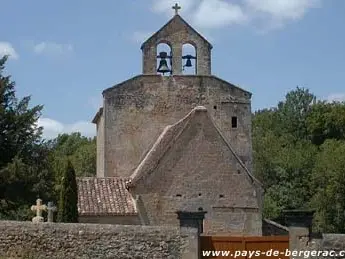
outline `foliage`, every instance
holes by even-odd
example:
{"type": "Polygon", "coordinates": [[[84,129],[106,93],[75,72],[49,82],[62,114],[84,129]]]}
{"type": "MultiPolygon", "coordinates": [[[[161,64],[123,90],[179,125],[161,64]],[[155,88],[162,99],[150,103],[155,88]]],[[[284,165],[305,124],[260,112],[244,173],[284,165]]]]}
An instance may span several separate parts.
{"type": "Polygon", "coordinates": [[[321,101],[316,104],[312,106],[311,112],[307,119],[307,129],[310,137],[313,143],[317,145],[321,145],[325,140],[330,139],[345,140],[345,127],[344,129],[345,121],[345,107],[344,103],[335,102],[331,103],[327,103],[323,101],[321,101]]]}
{"type": "Polygon", "coordinates": [[[41,140],[42,129],[37,126],[37,121],[41,113],[43,106],[29,107],[30,98],[28,95],[19,101],[15,94],[15,85],[10,76],[3,75],[7,58],[6,56],[0,59],[0,218],[13,219],[28,219],[30,211],[26,212],[25,208],[35,200],[37,196],[48,199],[50,198],[49,190],[52,185],[49,164],[47,157],[49,150],[41,140]]]}
{"type": "Polygon", "coordinates": [[[77,177],[88,176],[95,176],[96,170],[96,138],[90,139],[83,136],[78,132],[74,133],[68,134],[61,134],[53,140],[49,141],[49,145],[52,151],[50,158],[50,162],[55,178],[55,193],[60,193],[61,184],[61,180],[64,173],[64,169],[66,168],[68,159],[72,163],[77,177]]]}
{"type": "Polygon", "coordinates": [[[5,65],[7,57],[0,58],[0,219],[23,220],[30,220],[34,213],[30,211],[30,205],[34,204],[36,199],[39,197],[45,202],[51,201],[56,202],[59,196],[62,176],[67,165],[67,160],[70,159],[76,169],[77,176],[90,176],[95,174],[96,168],[96,144],[95,139],[89,139],[83,136],[79,133],[63,134],[52,140],[46,142],[42,138],[42,128],[37,126],[38,120],[41,114],[43,105],[31,106],[29,96],[20,100],[16,97],[15,82],[11,80],[10,76],[4,75],[5,65]]]}
{"type": "Polygon", "coordinates": [[[78,222],[78,207],[77,209],[78,198],[76,178],[75,171],[71,162],[68,160],[64,175],[62,181],[62,187],[60,193],[59,207],[58,214],[58,222],[78,222]]]}
{"type": "Polygon", "coordinates": [[[315,193],[310,204],[316,209],[315,225],[318,230],[326,232],[338,232],[345,233],[345,155],[345,140],[335,140],[331,139],[325,141],[320,148],[320,152],[317,156],[315,166],[313,170],[311,183],[315,193]]]}
{"type": "Polygon", "coordinates": [[[306,89],[298,87],[286,95],[285,100],[278,103],[277,107],[258,111],[253,116],[253,142],[254,172],[258,179],[263,183],[265,191],[264,210],[265,217],[279,221],[282,217],[282,211],[286,209],[293,209],[312,208],[316,209],[316,215],[315,226],[317,230],[345,233],[345,198],[344,194],[345,184],[345,135],[345,103],[336,102],[330,103],[323,101],[317,101],[315,96],[306,89]]]}

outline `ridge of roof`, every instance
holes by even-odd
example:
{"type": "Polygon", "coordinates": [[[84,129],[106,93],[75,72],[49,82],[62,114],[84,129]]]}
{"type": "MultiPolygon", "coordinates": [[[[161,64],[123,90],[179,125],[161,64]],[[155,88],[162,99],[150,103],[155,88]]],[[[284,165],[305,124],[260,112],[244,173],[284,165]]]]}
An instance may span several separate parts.
{"type": "Polygon", "coordinates": [[[157,163],[164,155],[173,143],[173,140],[178,138],[183,131],[186,126],[194,113],[199,110],[205,112],[206,108],[202,106],[202,107],[199,106],[191,110],[185,117],[184,117],[175,123],[171,125],[166,126],[163,131],[149,150],[146,155],[131,175],[130,186],[134,184],[143,177],[145,172],[148,170],[153,170],[150,165],[151,165],[148,161],[152,160],[156,162],[151,166],[155,167],[157,163]],[[157,149],[162,149],[158,158],[155,154],[157,149]]]}
{"type": "Polygon", "coordinates": [[[95,124],[97,124],[98,120],[103,114],[103,107],[99,108],[99,109],[95,115],[91,122],[95,124]]]}

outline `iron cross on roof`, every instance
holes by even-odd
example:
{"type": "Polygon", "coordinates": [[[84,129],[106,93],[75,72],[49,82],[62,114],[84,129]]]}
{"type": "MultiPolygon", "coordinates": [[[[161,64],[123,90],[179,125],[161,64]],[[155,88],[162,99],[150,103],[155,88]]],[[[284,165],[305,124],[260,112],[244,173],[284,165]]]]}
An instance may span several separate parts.
{"type": "Polygon", "coordinates": [[[179,3],[175,3],[175,5],[171,8],[175,10],[175,15],[178,15],[178,12],[181,8],[182,7],[177,4],[179,3]]]}

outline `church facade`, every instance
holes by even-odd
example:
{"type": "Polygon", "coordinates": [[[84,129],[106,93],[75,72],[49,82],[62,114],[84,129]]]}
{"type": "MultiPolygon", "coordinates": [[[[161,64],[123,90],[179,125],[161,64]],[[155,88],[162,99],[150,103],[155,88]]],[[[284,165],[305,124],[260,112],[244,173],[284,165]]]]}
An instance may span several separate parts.
{"type": "Polygon", "coordinates": [[[142,74],[114,86],[103,91],[103,104],[93,120],[97,127],[97,178],[78,178],[79,212],[81,222],[90,222],[120,224],[166,225],[179,225],[176,211],[206,211],[203,230],[207,233],[224,233],[236,235],[261,235],[263,191],[261,185],[252,174],[251,105],[251,93],[213,75],[211,71],[211,55],[212,45],[186,22],[177,12],[174,17],[158,31],[142,44],[143,62],[142,74]],[[184,44],[191,44],[195,49],[195,54],[183,55],[184,44]],[[184,75],[184,67],[192,65],[194,61],[195,71],[194,75],[184,75]],[[159,52],[157,46],[164,42],[171,50],[159,52]]]}

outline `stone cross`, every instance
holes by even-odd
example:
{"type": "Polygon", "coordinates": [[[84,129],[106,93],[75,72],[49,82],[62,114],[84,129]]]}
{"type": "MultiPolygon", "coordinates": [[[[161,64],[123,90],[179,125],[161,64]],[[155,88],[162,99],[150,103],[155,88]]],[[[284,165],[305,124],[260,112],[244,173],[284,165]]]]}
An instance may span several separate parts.
{"type": "Polygon", "coordinates": [[[41,199],[37,199],[36,201],[36,205],[31,206],[31,210],[34,211],[36,211],[36,216],[31,221],[35,223],[44,222],[44,218],[42,216],[42,211],[45,211],[47,208],[47,206],[42,204],[42,200],[41,199]]]}
{"type": "Polygon", "coordinates": [[[175,10],[175,15],[178,15],[178,11],[182,8],[177,4],[179,3],[177,3],[171,8],[175,10]]]}
{"type": "Polygon", "coordinates": [[[48,216],[47,218],[49,219],[46,221],[50,222],[54,222],[54,212],[58,209],[54,206],[53,202],[48,202],[48,208],[47,206],[48,216]]]}

